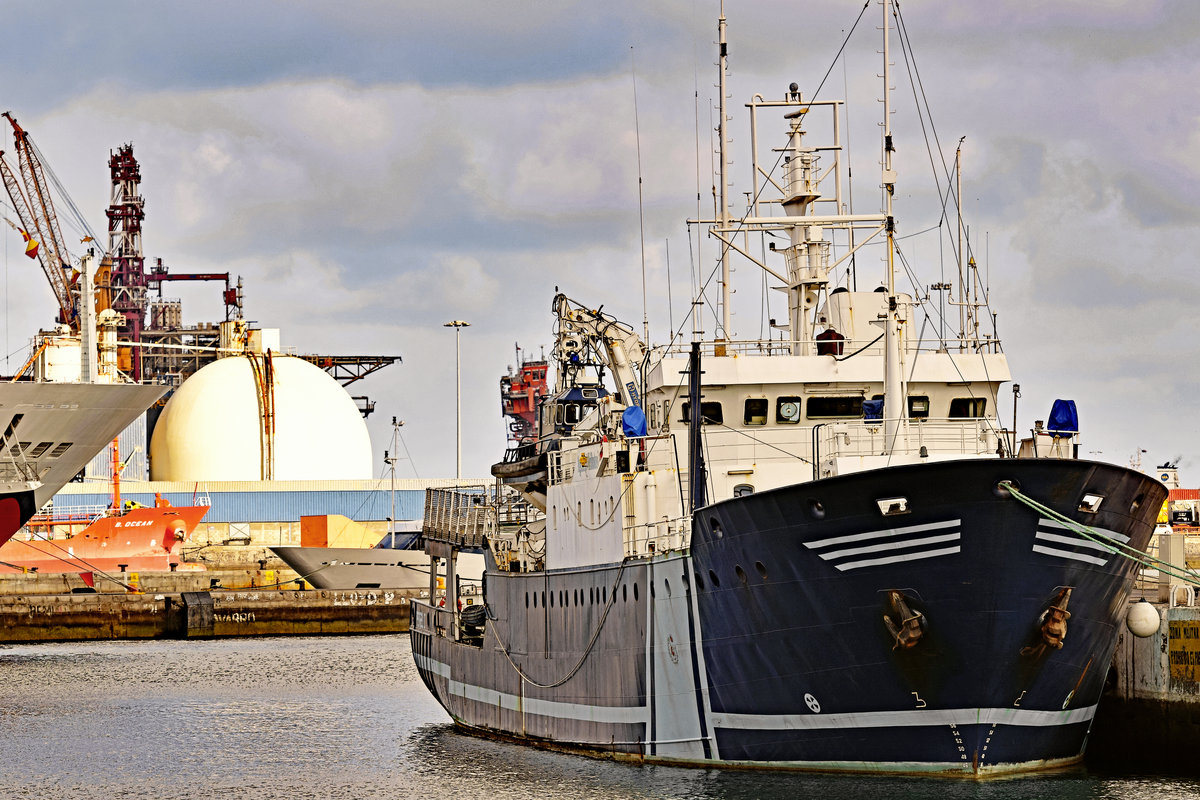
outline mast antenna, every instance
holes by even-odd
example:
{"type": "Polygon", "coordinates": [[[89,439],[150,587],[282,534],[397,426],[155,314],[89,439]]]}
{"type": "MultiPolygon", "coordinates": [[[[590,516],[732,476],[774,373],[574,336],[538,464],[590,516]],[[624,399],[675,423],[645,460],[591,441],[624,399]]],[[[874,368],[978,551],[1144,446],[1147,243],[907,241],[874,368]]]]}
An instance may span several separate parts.
{"type": "Polygon", "coordinates": [[[884,157],[882,181],[885,194],[885,210],[887,281],[887,307],[883,316],[885,340],[884,454],[892,454],[905,413],[902,369],[900,362],[901,335],[899,314],[895,283],[895,225],[892,202],[895,189],[896,174],[893,168],[893,144],[890,121],[890,86],[888,2],[883,2],[883,55],[884,157]]]}
{"type": "MultiPolygon", "coordinates": [[[[726,34],[726,19],[722,0],[718,28],[719,60],[719,119],[718,123],[719,141],[719,209],[718,217],[722,231],[729,227],[729,182],[727,164],[728,143],[726,97],[726,80],[728,48],[726,34]]],[[[731,330],[730,291],[730,269],[729,246],[723,245],[721,251],[721,333],[724,338],[729,339],[731,330]]]]}
{"type": "Polygon", "coordinates": [[[640,130],[638,112],[636,85],[636,68],[634,48],[631,45],[631,71],[633,86],[633,99],[635,122],[635,137],[637,156],[638,178],[638,199],[642,286],[643,300],[643,341],[649,344],[646,278],[646,258],[644,234],[643,177],[642,170],[640,144],[640,130]]]}

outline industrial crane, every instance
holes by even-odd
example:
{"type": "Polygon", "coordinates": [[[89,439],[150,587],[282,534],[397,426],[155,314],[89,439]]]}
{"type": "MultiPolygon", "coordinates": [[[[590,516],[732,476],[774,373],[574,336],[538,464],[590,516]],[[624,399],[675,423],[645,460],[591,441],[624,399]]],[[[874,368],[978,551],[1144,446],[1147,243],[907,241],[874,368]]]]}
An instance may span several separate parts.
{"type": "Polygon", "coordinates": [[[73,332],[79,329],[78,297],[74,291],[71,256],[65,245],[46,178],[42,159],[28,134],[17,122],[9,111],[2,114],[9,121],[14,131],[15,152],[21,180],[4,158],[4,153],[0,150],[0,171],[10,200],[26,235],[41,244],[35,253],[48,279],[59,306],[58,322],[69,325],[73,332]]]}
{"type": "Polygon", "coordinates": [[[560,392],[577,381],[578,375],[588,366],[606,366],[612,370],[621,401],[626,406],[641,406],[640,375],[646,353],[645,345],[632,329],[598,310],[589,309],[559,293],[554,297],[552,310],[557,319],[557,332],[554,357],[558,362],[558,370],[556,391],[560,392]]]}

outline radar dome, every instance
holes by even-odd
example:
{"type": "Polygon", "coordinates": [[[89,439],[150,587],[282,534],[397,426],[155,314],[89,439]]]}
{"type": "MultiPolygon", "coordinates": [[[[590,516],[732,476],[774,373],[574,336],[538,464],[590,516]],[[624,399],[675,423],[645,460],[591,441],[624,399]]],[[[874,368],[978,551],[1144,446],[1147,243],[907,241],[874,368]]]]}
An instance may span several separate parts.
{"type": "Polygon", "coordinates": [[[329,374],[301,358],[270,355],[269,366],[262,355],[221,358],[197,371],[172,395],[155,425],[150,448],[152,480],[170,481],[309,480],[370,479],[372,471],[372,450],[366,424],[353,399],[329,374]]]}

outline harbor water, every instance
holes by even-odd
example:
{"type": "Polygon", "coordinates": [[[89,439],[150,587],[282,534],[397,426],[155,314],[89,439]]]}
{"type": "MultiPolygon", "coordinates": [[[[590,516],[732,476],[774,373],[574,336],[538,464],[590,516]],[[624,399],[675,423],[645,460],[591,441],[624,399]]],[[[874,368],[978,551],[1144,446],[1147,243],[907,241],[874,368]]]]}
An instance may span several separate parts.
{"type": "Polygon", "coordinates": [[[122,798],[256,800],[264,798],[438,798],[539,798],[545,800],[594,798],[901,798],[905,800],[1014,800],[1021,798],[1156,800],[1200,797],[1200,781],[1185,778],[1097,773],[1095,769],[977,784],[944,780],[835,776],[634,766],[548,752],[458,734],[422,684],[413,665],[407,635],[385,636],[78,643],[0,646],[0,798],[122,798]]]}

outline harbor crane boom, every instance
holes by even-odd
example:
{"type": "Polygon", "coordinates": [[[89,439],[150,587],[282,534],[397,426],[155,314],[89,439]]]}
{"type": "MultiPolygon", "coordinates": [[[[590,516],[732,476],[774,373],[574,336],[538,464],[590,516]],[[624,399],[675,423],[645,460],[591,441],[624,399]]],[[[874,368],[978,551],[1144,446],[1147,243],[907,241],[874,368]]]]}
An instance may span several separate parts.
{"type": "Polygon", "coordinates": [[[612,370],[621,401],[626,406],[641,405],[640,374],[647,349],[634,330],[597,310],[589,309],[559,293],[553,300],[553,311],[557,319],[558,332],[554,355],[559,364],[557,383],[558,392],[576,380],[576,376],[584,366],[605,366],[612,370]]]}
{"type": "Polygon", "coordinates": [[[4,112],[3,116],[10,122],[14,132],[15,154],[20,174],[20,181],[0,150],[0,173],[9,197],[26,235],[35,238],[40,244],[37,257],[48,279],[59,306],[58,322],[68,324],[73,331],[79,329],[78,302],[72,291],[72,261],[63,239],[41,159],[27,132],[20,126],[10,112],[4,112]]]}

